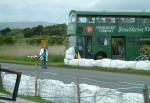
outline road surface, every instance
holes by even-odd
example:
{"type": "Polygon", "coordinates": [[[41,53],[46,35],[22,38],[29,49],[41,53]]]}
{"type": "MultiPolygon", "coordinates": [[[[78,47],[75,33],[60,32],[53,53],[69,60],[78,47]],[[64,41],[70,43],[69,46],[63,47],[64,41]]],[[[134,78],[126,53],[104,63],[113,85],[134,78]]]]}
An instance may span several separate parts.
{"type": "MultiPolygon", "coordinates": [[[[131,90],[129,89],[123,89],[121,90],[126,92],[129,91],[142,92],[143,85],[147,85],[150,86],[150,76],[138,75],[129,74],[117,73],[108,72],[98,71],[86,70],[72,69],[60,68],[54,67],[50,67],[47,69],[41,69],[38,67],[39,74],[39,78],[42,79],[51,79],[63,81],[65,83],[66,83],[76,82],[78,77],[80,83],[85,83],[87,84],[100,86],[102,87],[115,89],[122,88],[139,87],[135,89],[132,88],[131,90]]],[[[2,66],[2,67],[13,70],[19,71],[26,75],[35,76],[35,70],[36,67],[32,65],[11,64],[7,63],[0,63],[2,66]]]]}

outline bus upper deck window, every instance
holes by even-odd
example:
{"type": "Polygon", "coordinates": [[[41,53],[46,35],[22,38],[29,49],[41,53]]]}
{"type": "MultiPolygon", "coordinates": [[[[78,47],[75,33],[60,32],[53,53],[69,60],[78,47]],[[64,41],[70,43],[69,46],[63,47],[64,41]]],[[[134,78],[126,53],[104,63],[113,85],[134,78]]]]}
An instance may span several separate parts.
{"type": "Polygon", "coordinates": [[[111,17],[105,17],[105,22],[108,23],[115,23],[115,18],[111,17]]]}
{"type": "Polygon", "coordinates": [[[93,17],[87,17],[87,23],[95,23],[95,18],[93,17]]]}
{"type": "Polygon", "coordinates": [[[122,23],[123,19],[119,17],[116,17],[115,21],[116,20],[115,22],[120,23],[122,23]]]}
{"type": "Polygon", "coordinates": [[[136,19],[135,17],[135,22],[138,23],[143,23],[143,18],[141,18],[137,17],[136,19]]]}
{"type": "Polygon", "coordinates": [[[113,17],[97,17],[96,20],[97,23],[115,23],[115,18],[113,17]]]}
{"type": "Polygon", "coordinates": [[[144,18],[143,23],[150,23],[150,18],[144,18]]]}
{"type": "Polygon", "coordinates": [[[135,18],[128,17],[125,17],[121,18],[123,23],[135,23],[135,18]]]}
{"type": "Polygon", "coordinates": [[[104,23],[105,22],[105,18],[103,17],[96,17],[96,22],[99,23],[104,23]]]}
{"type": "Polygon", "coordinates": [[[114,17],[111,18],[111,23],[115,23],[116,22],[114,17]]]}
{"type": "Polygon", "coordinates": [[[78,23],[86,23],[86,17],[78,17],[78,23]]]}

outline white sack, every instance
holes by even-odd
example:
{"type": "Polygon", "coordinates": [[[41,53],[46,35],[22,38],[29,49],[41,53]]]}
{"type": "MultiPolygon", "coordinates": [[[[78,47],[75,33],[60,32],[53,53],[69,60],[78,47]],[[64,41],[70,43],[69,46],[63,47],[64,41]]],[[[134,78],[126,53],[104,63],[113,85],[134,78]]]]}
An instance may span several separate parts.
{"type": "Polygon", "coordinates": [[[139,70],[150,70],[150,61],[140,61],[136,62],[136,69],[139,70]]]}
{"type": "Polygon", "coordinates": [[[127,61],[127,68],[136,69],[136,61],[127,61]]]}
{"type": "Polygon", "coordinates": [[[81,58],[83,59],[78,59],[79,65],[80,66],[93,66],[93,61],[95,60],[91,59],[85,59],[81,58]]]}
{"type": "Polygon", "coordinates": [[[93,66],[103,67],[102,66],[102,60],[94,60],[93,62],[93,66]]]}
{"type": "Polygon", "coordinates": [[[68,65],[72,65],[77,66],[79,64],[78,59],[71,59],[73,60],[69,60],[68,65]]]}
{"type": "MultiPolygon", "coordinates": [[[[99,86],[84,84],[78,84],[80,85],[81,101],[83,103],[123,103],[142,103],[144,102],[142,94],[134,93],[123,93],[118,91],[114,89],[104,88],[99,87],[99,86]]],[[[63,82],[56,80],[45,79],[43,80],[38,80],[38,94],[44,99],[50,100],[56,103],[74,103],[77,99],[77,87],[75,83],[65,84],[63,82]]],[[[24,95],[33,96],[35,93],[35,78],[33,77],[22,75],[21,81],[18,93],[20,95],[24,95]]],[[[3,79],[4,87],[7,90],[12,92],[16,78],[16,76],[12,74],[6,74],[5,72],[3,79]]]]}
{"type": "Polygon", "coordinates": [[[124,95],[123,93],[122,99],[122,103],[144,103],[144,99],[142,94],[134,93],[125,93],[124,95]]]}
{"type": "Polygon", "coordinates": [[[115,68],[127,68],[127,61],[117,60],[111,60],[111,62],[110,67],[115,68]]]}
{"type": "Polygon", "coordinates": [[[102,67],[110,67],[111,61],[113,60],[109,59],[102,59],[101,64],[102,67]]]}
{"type": "Polygon", "coordinates": [[[70,48],[66,50],[66,55],[75,55],[75,48],[74,47],[70,47],[70,48]]]}

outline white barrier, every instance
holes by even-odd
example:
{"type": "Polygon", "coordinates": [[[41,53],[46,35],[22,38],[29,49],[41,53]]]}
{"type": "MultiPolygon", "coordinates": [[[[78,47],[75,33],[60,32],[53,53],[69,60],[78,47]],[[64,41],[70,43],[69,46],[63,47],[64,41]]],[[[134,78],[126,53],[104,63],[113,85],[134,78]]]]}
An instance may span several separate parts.
{"type": "MultiPolygon", "coordinates": [[[[104,88],[99,87],[99,86],[84,84],[80,84],[81,98],[81,103],[120,103],[143,103],[143,96],[142,94],[134,93],[123,93],[118,91],[114,89],[104,88]]],[[[77,97],[77,89],[75,83],[65,84],[63,82],[55,80],[45,79],[43,80],[38,80],[38,94],[44,99],[50,100],[56,103],[73,103],[76,101],[77,97]]],[[[35,78],[30,76],[22,75],[18,93],[19,95],[34,96],[35,92],[35,78]]],[[[11,92],[12,92],[13,88],[14,88],[16,76],[11,74],[3,74],[3,82],[5,89],[11,92]]]]}
{"type": "Polygon", "coordinates": [[[74,59],[75,53],[75,49],[73,47],[69,48],[66,52],[66,58],[64,60],[64,64],[69,65],[84,66],[94,66],[101,67],[116,68],[127,68],[139,70],[150,70],[150,61],[147,60],[143,61],[126,61],[120,60],[104,59],[99,60],[87,59],[83,58],[79,59],[74,59]]]}

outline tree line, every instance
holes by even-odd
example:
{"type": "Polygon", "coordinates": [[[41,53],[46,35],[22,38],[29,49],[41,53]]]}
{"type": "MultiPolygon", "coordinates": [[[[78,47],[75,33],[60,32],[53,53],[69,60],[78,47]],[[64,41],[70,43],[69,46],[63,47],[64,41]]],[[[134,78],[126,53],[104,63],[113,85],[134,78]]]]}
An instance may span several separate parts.
{"type": "Polygon", "coordinates": [[[12,44],[18,42],[25,42],[31,44],[39,44],[41,40],[45,37],[47,37],[48,38],[50,42],[48,43],[53,44],[61,44],[65,41],[67,41],[66,38],[67,40],[66,36],[67,32],[67,25],[65,24],[56,24],[58,25],[45,26],[45,27],[41,25],[36,26],[36,27],[21,29],[15,29],[7,28],[0,30],[0,45],[3,44],[12,44]]]}
{"type": "MultiPolygon", "coordinates": [[[[35,26],[37,27],[30,28],[20,29],[20,33],[22,33],[26,39],[26,37],[31,37],[37,35],[37,36],[48,35],[63,35],[67,34],[67,25],[65,24],[56,24],[58,25],[47,26],[45,27],[41,25],[35,26]]],[[[16,35],[13,33],[14,29],[6,28],[1,30],[0,29],[0,34],[1,36],[16,35]]]]}

